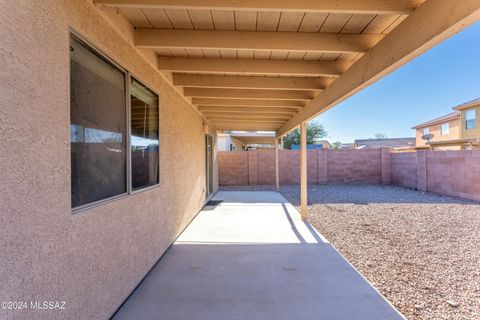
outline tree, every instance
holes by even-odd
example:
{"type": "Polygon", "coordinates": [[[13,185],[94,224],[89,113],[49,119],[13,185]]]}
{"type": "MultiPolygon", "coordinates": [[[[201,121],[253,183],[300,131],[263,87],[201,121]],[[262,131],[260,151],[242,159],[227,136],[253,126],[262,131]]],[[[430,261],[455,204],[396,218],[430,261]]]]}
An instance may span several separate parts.
{"type": "Polygon", "coordinates": [[[333,143],[332,146],[333,149],[340,149],[342,145],[343,144],[339,141],[337,141],[333,143]]]}
{"type": "MultiPolygon", "coordinates": [[[[327,133],[322,125],[316,122],[312,122],[307,125],[306,131],[307,133],[306,141],[307,139],[307,144],[312,144],[315,140],[326,137],[327,133]]],[[[300,144],[300,129],[298,128],[285,135],[287,136],[284,138],[283,145],[284,149],[291,149],[292,144],[300,144]]]]}
{"type": "Polygon", "coordinates": [[[387,136],[385,134],[381,133],[377,133],[377,135],[376,133],[373,139],[387,139],[387,136]]]}

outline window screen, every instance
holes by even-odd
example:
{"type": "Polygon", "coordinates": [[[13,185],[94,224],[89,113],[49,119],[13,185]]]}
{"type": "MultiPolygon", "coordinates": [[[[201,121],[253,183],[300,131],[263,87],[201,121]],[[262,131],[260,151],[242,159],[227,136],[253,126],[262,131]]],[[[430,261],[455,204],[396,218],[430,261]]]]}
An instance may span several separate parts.
{"type": "Polygon", "coordinates": [[[131,166],[132,188],[135,190],[154,185],[159,183],[159,105],[158,96],[153,92],[136,80],[131,78],[130,88],[131,104],[131,166]]]}
{"type": "Polygon", "coordinates": [[[71,95],[70,106],[71,119],[70,126],[71,160],[71,195],[72,207],[76,207],[125,193],[127,192],[126,165],[126,108],[125,73],[100,55],[75,36],[71,34],[70,51],[70,91],[71,95]]]}
{"type": "Polygon", "coordinates": [[[467,110],[465,114],[466,116],[466,129],[471,129],[476,128],[476,110],[474,109],[470,109],[472,110],[467,110]]]}

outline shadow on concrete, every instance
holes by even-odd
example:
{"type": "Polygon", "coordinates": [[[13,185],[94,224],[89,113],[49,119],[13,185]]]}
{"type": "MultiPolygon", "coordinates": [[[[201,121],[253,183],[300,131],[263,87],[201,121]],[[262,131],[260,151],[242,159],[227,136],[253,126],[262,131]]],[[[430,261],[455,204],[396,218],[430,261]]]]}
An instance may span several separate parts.
{"type": "Polygon", "coordinates": [[[326,320],[349,319],[365,320],[378,319],[404,319],[328,244],[175,244],[112,319],[210,319],[276,319],[322,319],[326,320]]]}

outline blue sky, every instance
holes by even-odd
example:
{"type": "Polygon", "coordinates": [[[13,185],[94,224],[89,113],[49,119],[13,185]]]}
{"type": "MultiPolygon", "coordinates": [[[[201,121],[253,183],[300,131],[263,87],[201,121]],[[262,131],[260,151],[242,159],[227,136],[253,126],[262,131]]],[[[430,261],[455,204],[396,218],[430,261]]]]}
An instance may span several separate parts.
{"type": "Polygon", "coordinates": [[[410,128],[415,125],[442,115],[452,112],[451,108],[464,102],[480,97],[480,21],[443,42],[384,78],[317,117],[316,120],[323,125],[328,133],[327,139],[331,141],[352,142],[356,139],[373,137],[377,133],[385,133],[389,138],[400,137],[414,137],[414,131],[410,128]]]}

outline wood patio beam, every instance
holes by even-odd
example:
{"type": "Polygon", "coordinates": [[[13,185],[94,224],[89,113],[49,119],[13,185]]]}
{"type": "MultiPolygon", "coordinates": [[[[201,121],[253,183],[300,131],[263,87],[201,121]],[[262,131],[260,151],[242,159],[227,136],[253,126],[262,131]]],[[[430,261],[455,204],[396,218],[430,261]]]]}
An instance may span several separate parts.
{"type": "Polygon", "coordinates": [[[260,122],[271,123],[280,124],[285,123],[289,120],[287,119],[279,119],[267,117],[244,117],[246,118],[240,117],[207,117],[208,120],[215,123],[216,122],[234,122],[255,123],[260,122]]]}
{"type": "Polygon", "coordinates": [[[282,136],[300,125],[302,121],[308,120],[329,109],[359,91],[385,76],[414,58],[425,52],[440,42],[460,31],[480,18],[480,0],[464,0],[460,1],[444,0],[428,0],[420,6],[396,28],[385,36],[383,40],[363,56],[339,78],[323,91],[318,94],[303,110],[293,117],[290,121],[277,131],[277,136],[282,136]]]}
{"type": "Polygon", "coordinates": [[[165,57],[161,56],[157,58],[158,64],[158,69],[162,71],[177,72],[216,73],[234,73],[288,75],[315,76],[319,77],[323,76],[336,77],[346,71],[352,63],[348,61],[305,61],[283,60],[265,60],[243,59],[231,59],[199,58],[165,57]]]}
{"type": "Polygon", "coordinates": [[[205,114],[214,113],[228,114],[243,113],[254,114],[259,113],[272,114],[276,114],[295,115],[298,109],[291,108],[269,107],[243,107],[221,106],[198,106],[197,110],[205,114]]]}
{"type": "Polygon", "coordinates": [[[288,120],[293,116],[288,114],[268,113],[251,113],[247,112],[243,113],[236,113],[214,112],[204,112],[204,115],[208,118],[215,118],[219,117],[226,118],[250,118],[250,119],[258,117],[261,118],[280,119],[284,119],[288,120]]]}
{"type": "Polygon", "coordinates": [[[309,100],[314,98],[317,92],[313,91],[284,90],[267,90],[259,89],[261,90],[249,89],[228,89],[206,88],[185,87],[184,90],[184,96],[195,97],[218,98],[254,99],[261,99],[268,100],[272,99],[285,100],[309,100]]]}
{"type": "Polygon", "coordinates": [[[421,3],[417,0],[306,0],[302,1],[294,0],[277,1],[273,0],[96,0],[93,2],[108,6],[134,8],[162,8],[185,9],[224,10],[266,11],[320,12],[329,13],[341,13],[358,14],[362,13],[381,14],[409,14],[421,3]]]}
{"type": "Polygon", "coordinates": [[[276,77],[252,76],[234,76],[212,75],[173,74],[173,83],[175,86],[194,87],[217,88],[223,88],[260,89],[293,90],[308,90],[323,89],[333,82],[334,78],[329,77],[323,78],[319,78],[309,77],[305,78],[295,77],[284,78],[276,77]]]}
{"type": "Polygon", "coordinates": [[[303,108],[306,104],[304,100],[278,100],[270,99],[272,100],[249,99],[229,99],[207,98],[196,98],[192,98],[192,103],[196,105],[221,106],[226,106],[249,107],[280,107],[295,108],[299,109],[303,108]]]}
{"type": "Polygon", "coordinates": [[[384,35],[362,34],[354,34],[283,32],[255,31],[234,31],[212,30],[189,30],[140,28],[135,30],[135,45],[140,48],[153,48],[210,49],[251,50],[294,51],[308,52],[333,53],[363,53],[367,51],[382,39],[384,35]]]}
{"type": "Polygon", "coordinates": [[[306,129],[307,124],[305,121],[300,124],[300,187],[301,209],[301,216],[303,220],[308,219],[308,198],[307,191],[308,193],[307,170],[307,142],[306,138],[307,134],[306,129]]]}

